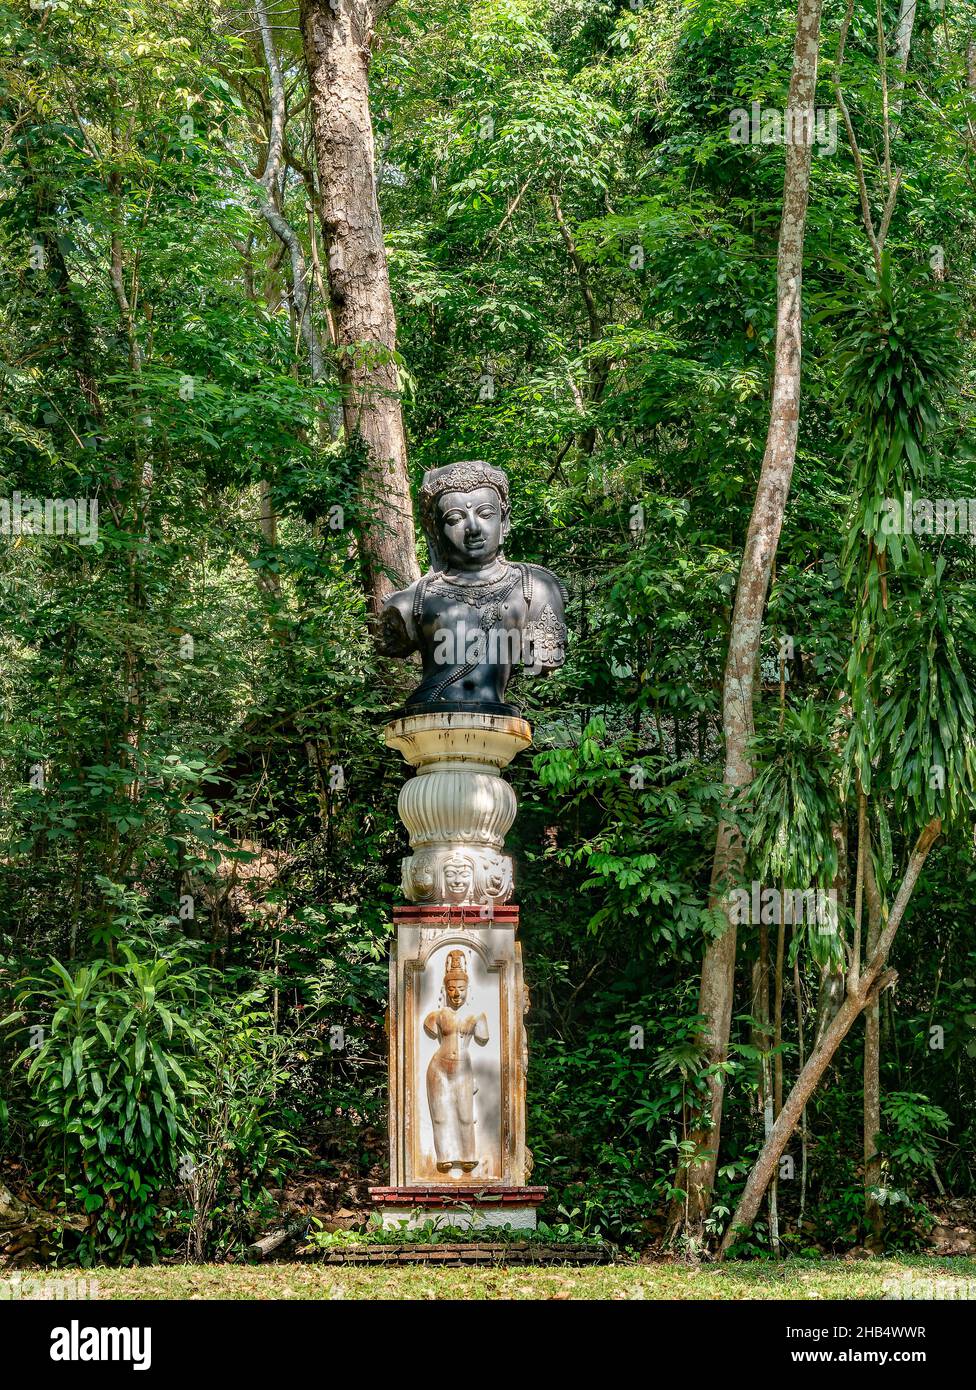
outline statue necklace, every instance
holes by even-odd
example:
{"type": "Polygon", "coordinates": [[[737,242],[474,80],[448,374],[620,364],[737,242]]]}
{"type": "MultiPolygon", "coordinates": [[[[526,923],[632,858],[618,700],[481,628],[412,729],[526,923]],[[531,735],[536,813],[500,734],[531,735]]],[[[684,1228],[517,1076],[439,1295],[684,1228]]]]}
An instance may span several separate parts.
{"type": "Polygon", "coordinates": [[[430,590],[437,595],[448,596],[478,610],[480,614],[480,627],[487,631],[497,625],[501,613],[500,605],[513,591],[520,582],[527,605],[532,603],[532,576],[528,565],[503,561],[503,572],[493,580],[467,583],[461,580],[448,579],[439,573],[428,575],[418,584],[414,597],[413,616],[419,630],[424,600],[430,590]]]}

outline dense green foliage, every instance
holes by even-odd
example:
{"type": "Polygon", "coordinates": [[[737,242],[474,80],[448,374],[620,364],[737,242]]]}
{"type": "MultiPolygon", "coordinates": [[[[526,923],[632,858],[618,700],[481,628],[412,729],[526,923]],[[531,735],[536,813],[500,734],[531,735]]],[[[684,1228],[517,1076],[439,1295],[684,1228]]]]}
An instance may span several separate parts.
{"type": "MultiPolygon", "coordinates": [[[[12,1173],[28,1172],[86,1258],[137,1260],[169,1248],[219,1254],[265,1221],[288,1174],[385,1181],[385,965],[404,843],[395,805],[404,770],[378,737],[391,677],[369,648],[356,552],[360,453],[317,427],[338,398],[334,384],[312,383],[295,320],[288,263],[258,213],[254,185],[266,138],[269,83],[246,6],[70,0],[40,9],[20,0],[0,8],[0,497],[99,498],[98,537],[0,536],[0,1145],[12,1173]]],[[[702,945],[717,930],[707,892],[722,792],[721,683],[731,603],[767,427],[783,147],[729,141],[730,110],[785,105],[796,10],[775,0],[402,0],[385,17],[370,76],[412,471],[481,456],[509,470],[515,499],[509,554],[552,567],[570,589],[570,661],[551,680],[519,687],[537,750],[511,769],[521,808],[513,833],[530,992],[529,1138],[549,1220],[637,1244],[662,1235],[678,1155],[702,1092],[697,990],[702,945]]],[[[883,1002],[884,1179],[891,1238],[915,1243],[938,1194],[970,1195],[976,1128],[976,873],[972,846],[976,640],[971,536],[886,531],[883,500],[974,496],[975,93],[967,87],[966,44],[976,41],[967,0],[919,11],[893,160],[904,172],[880,277],[873,266],[845,135],[814,155],[804,280],[806,334],[799,454],[767,612],[755,749],[759,779],[739,807],[753,879],[771,887],[830,888],[839,872],[835,828],[856,825],[855,785],[870,793],[879,882],[894,883],[927,816],[946,822],[895,949],[899,988],[883,1002]]],[[[809,1110],[803,1222],[798,1136],[778,1196],[788,1249],[845,1248],[861,1231],[860,1047],[856,1029],[809,1110]]],[[[771,1037],[748,1003],[759,936],[745,929],[715,1221],[720,1224],[762,1139],[761,1062],[771,1037]]],[[[314,162],[295,12],[273,9],[291,111],[284,208],[308,252],[314,162]]],[[[840,938],[789,927],[783,1066],[795,1075],[801,1018],[809,1053],[823,979],[844,958],[840,938]]],[[[883,153],[874,5],[856,4],[843,79],[876,201],[883,153]]],[[[829,71],[844,7],[826,5],[821,107],[833,109],[829,71]]]]}

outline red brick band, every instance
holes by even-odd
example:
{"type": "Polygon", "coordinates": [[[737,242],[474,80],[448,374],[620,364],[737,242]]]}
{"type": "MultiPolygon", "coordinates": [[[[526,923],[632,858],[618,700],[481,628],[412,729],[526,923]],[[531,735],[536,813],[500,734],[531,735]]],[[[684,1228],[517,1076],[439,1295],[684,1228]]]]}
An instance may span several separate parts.
{"type": "Polygon", "coordinates": [[[519,906],[514,904],[498,905],[489,904],[484,906],[444,904],[440,905],[417,905],[394,907],[393,912],[394,924],[445,926],[517,926],[519,919],[519,906]]]}
{"type": "Polygon", "coordinates": [[[545,1187],[432,1185],[416,1187],[371,1187],[368,1191],[374,1204],[386,1206],[421,1207],[451,1207],[464,1204],[515,1206],[536,1206],[543,1202],[549,1190],[545,1187]]]}

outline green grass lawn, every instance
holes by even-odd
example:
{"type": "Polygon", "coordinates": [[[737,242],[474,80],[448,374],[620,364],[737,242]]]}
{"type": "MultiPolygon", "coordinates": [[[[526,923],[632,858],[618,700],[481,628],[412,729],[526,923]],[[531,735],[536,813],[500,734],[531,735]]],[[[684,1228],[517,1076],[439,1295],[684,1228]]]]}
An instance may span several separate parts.
{"type": "Polygon", "coordinates": [[[579,1268],[520,1268],[340,1267],[309,1264],[183,1266],[21,1273],[21,1279],[52,1281],[82,1277],[95,1281],[99,1299],[239,1300],[316,1299],[646,1299],[681,1300],[876,1299],[900,1297],[976,1299],[976,1259],[901,1257],[882,1260],[845,1261],[731,1262],[723,1266],[691,1267],[675,1263],[579,1268]]]}

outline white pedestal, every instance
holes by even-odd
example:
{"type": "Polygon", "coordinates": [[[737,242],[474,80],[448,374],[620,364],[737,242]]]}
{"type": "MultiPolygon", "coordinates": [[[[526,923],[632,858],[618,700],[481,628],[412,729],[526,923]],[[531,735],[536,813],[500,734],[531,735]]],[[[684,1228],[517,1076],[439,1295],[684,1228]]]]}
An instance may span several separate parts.
{"type": "Polygon", "coordinates": [[[402,790],[398,805],[414,852],[403,860],[403,889],[412,906],[394,910],[397,938],[391,961],[389,1006],[391,1187],[371,1191],[385,1223],[423,1222],[443,1214],[446,1224],[535,1226],[535,1207],[546,1196],[543,1189],[526,1187],[533,1162],[524,1142],[526,1042],[523,1018],[528,1006],[517,933],[519,908],[506,904],[514,889],[511,861],[504,853],[504,836],[514,820],[517,800],[500,772],[532,739],[527,721],[498,715],[439,713],[403,717],[386,726],[385,737],[418,771],[402,790]]]}

